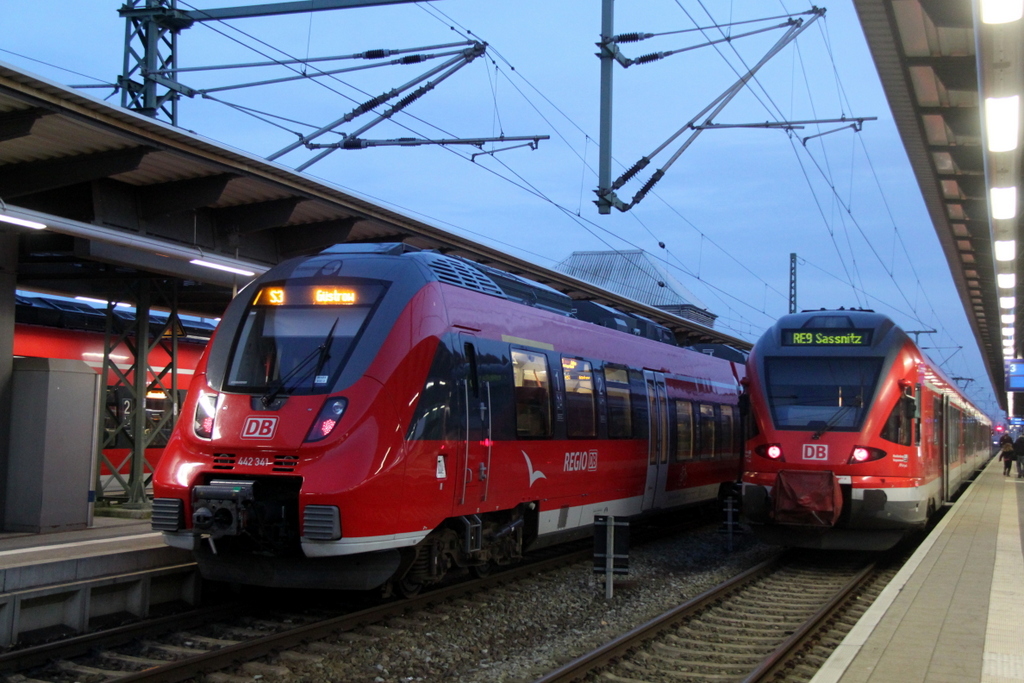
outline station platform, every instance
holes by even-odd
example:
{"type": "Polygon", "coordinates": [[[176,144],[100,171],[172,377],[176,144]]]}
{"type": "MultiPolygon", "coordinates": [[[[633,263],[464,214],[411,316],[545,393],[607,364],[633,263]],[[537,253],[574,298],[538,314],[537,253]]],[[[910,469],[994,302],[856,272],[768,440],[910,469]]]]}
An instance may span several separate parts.
{"type": "Polygon", "coordinates": [[[856,625],[813,679],[811,683],[960,683],[978,681],[989,683],[1024,681],[1024,557],[1021,534],[1024,529],[1024,479],[1002,476],[1002,463],[993,458],[856,625]]]}
{"type": "Polygon", "coordinates": [[[150,520],[95,516],[92,526],[85,529],[47,533],[0,532],[0,594],[48,584],[56,580],[81,579],[110,574],[117,574],[169,564],[180,564],[191,560],[190,553],[167,547],[162,541],[160,533],[151,531],[150,520]]]}
{"type": "Polygon", "coordinates": [[[126,539],[133,542],[140,541],[152,547],[160,547],[160,534],[152,531],[150,519],[135,519],[97,516],[93,520],[93,525],[85,529],[47,533],[9,532],[0,531],[0,569],[19,562],[18,557],[27,557],[29,553],[40,552],[47,556],[64,553],[78,557],[105,553],[112,543],[126,539]]]}
{"type": "Polygon", "coordinates": [[[96,516],[92,526],[86,529],[41,534],[0,532],[0,648],[59,633],[83,633],[113,622],[122,622],[127,618],[141,618],[175,603],[198,604],[200,581],[191,553],[164,545],[160,533],[152,532],[149,519],[127,519],[96,516]]]}

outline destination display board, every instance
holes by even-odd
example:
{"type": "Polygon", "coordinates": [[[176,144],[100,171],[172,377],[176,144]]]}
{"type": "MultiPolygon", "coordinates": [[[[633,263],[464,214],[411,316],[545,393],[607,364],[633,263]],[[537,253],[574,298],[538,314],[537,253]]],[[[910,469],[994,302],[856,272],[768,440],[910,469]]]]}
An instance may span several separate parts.
{"type": "Polygon", "coordinates": [[[371,304],[382,294],[383,288],[379,285],[338,286],[326,285],[286,285],[268,286],[262,287],[255,296],[253,304],[257,306],[304,306],[308,305],[325,306],[350,306],[364,304],[371,304]]]}
{"type": "Polygon", "coordinates": [[[1024,392],[1024,359],[1007,359],[1004,361],[1005,375],[1005,386],[1007,391],[1012,392],[1024,392]]]}
{"type": "Polygon", "coordinates": [[[872,342],[873,329],[869,328],[842,329],[832,328],[801,328],[797,329],[782,329],[782,346],[812,347],[853,346],[870,346],[872,342]]]}

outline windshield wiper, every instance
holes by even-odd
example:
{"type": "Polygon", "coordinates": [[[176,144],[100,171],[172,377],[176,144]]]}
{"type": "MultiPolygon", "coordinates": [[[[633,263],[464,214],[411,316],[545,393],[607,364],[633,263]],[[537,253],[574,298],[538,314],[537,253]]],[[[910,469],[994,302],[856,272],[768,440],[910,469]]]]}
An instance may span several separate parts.
{"type": "Polygon", "coordinates": [[[330,350],[334,340],[334,333],[340,319],[340,315],[332,325],[323,343],[318,348],[320,355],[317,364],[313,373],[314,383],[315,387],[317,377],[319,376],[326,362],[330,357],[330,350]]]}
{"type": "MultiPolygon", "coordinates": [[[[292,379],[315,358],[320,357],[315,367],[314,378],[322,369],[324,364],[329,356],[329,350],[334,338],[334,332],[340,318],[336,318],[323,342],[305,357],[288,373],[276,381],[260,399],[263,406],[268,407],[285,388],[287,383],[292,379]]],[[[295,385],[299,384],[309,373],[302,375],[295,385]]]]}
{"type": "Polygon", "coordinates": [[[826,432],[833,428],[839,421],[846,414],[850,408],[857,408],[861,407],[863,403],[861,397],[857,396],[849,403],[840,407],[833,415],[828,422],[812,435],[812,440],[818,440],[826,432]]]}

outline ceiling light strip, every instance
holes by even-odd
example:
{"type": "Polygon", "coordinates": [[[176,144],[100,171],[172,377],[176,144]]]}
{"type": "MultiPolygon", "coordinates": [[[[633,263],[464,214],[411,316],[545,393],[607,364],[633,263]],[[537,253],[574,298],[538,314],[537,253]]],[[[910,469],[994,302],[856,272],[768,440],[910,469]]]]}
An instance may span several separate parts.
{"type": "Polygon", "coordinates": [[[8,204],[4,213],[0,215],[7,223],[12,218],[39,225],[58,233],[147,252],[192,263],[202,260],[198,265],[249,277],[269,271],[269,266],[207,253],[197,247],[189,247],[164,241],[147,236],[123,234],[111,229],[53,215],[13,206],[8,204]]]}

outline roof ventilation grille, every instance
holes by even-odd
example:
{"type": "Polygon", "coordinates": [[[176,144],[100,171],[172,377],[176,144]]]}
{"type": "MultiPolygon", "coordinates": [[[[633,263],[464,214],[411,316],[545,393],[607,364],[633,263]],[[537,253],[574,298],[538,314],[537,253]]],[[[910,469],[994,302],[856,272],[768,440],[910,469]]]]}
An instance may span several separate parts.
{"type": "Polygon", "coordinates": [[[441,282],[499,297],[506,298],[502,290],[496,285],[492,279],[467,263],[449,258],[438,258],[430,261],[429,266],[436,276],[441,282]]]}

